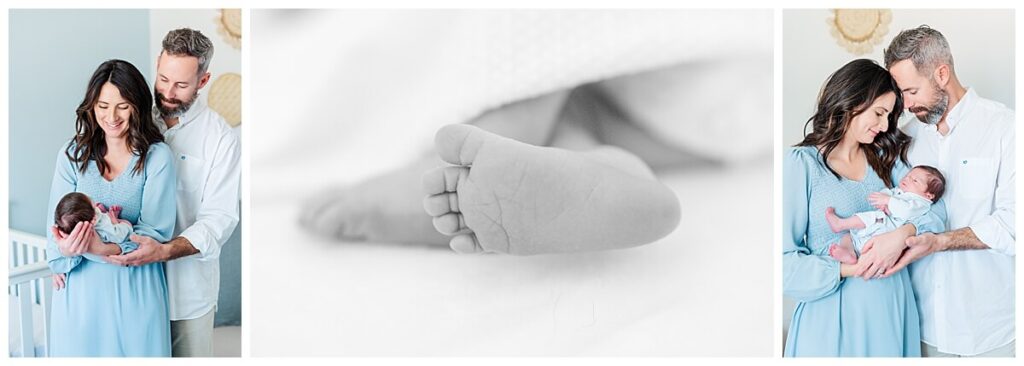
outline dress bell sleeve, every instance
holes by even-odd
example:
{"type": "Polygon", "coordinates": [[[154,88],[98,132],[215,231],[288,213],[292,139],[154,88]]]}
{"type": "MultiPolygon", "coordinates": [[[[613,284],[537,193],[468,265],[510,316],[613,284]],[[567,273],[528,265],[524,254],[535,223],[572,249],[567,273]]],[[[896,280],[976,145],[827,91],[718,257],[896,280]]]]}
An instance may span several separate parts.
{"type": "MultiPolygon", "coordinates": [[[[176,174],[171,149],[165,144],[161,143],[152,145],[146,159],[144,171],[146,175],[146,180],[143,187],[142,204],[139,218],[133,228],[135,234],[149,237],[161,243],[165,243],[172,238],[176,217],[176,174]]],[[[137,249],[138,244],[129,240],[121,244],[123,254],[137,249]]]]}
{"type": "Polygon", "coordinates": [[[839,274],[840,267],[839,262],[830,257],[813,254],[805,241],[809,223],[809,210],[810,188],[809,179],[811,172],[819,162],[816,150],[796,148],[788,153],[783,162],[783,221],[784,227],[782,244],[783,248],[783,285],[784,295],[798,301],[809,302],[828,296],[837,290],[842,281],[839,274]]]}
{"type": "Polygon", "coordinates": [[[70,143],[68,143],[58,152],[54,175],[51,184],[49,203],[47,207],[46,236],[47,241],[46,252],[48,265],[54,273],[68,273],[82,262],[82,255],[66,257],[60,252],[50,227],[55,226],[54,210],[61,198],[68,193],[77,191],[78,172],[74,163],[64,154],[70,143]]]}

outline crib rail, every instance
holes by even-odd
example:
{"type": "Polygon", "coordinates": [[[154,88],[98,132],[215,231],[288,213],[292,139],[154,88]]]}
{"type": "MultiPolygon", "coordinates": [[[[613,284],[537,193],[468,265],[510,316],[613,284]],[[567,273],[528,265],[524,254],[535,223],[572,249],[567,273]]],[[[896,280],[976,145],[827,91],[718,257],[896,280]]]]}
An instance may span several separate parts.
{"type": "Polygon", "coordinates": [[[19,345],[11,349],[12,356],[33,357],[45,357],[49,350],[49,337],[48,333],[52,293],[51,272],[46,262],[45,253],[46,238],[40,236],[18,231],[10,230],[10,239],[9,284],[8,290],[12,305],[17,307],[16,314],[9,320],[18,320],[19,345]],[[43,318],[42,324],[37,324],[33,315],[34,309],[42,308],[43,318]],[[41,344],[37,346],[35,334],[37,329],[42,330],[41,344]]]}

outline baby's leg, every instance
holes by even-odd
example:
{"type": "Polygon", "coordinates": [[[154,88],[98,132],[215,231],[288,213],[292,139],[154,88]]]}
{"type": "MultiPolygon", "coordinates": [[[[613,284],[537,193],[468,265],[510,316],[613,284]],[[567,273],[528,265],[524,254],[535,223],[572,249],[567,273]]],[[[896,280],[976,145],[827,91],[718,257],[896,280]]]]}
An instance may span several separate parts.
{"type": "Polygon", "coordinates": [[[865,227],[865,223],[861,219],[856,216],[851,216],[847,218],[842,218],[836,215],[834,208],[830,207],[826,209],[825,215],[832,231],[836,233],[853,229],[862,229],[865,227]]]}
{"type": "MultiPolygon", "coordinates": [[[[450,239],[438,233],[432,225],[430,217],[423,214],[421,180],[425,172],[445,165],[434,153],[404,167],[364,181],[354,186],[332,188],[311,197],[304,205],[300,223],[314,233],[338,239],[385,242],[447,245],[450,239]]],[[[476,118],[472,123],[494,133],[540,144],[548,140],[555,122],[564,104],[567,92],[558,92],[500,107],[476,118]]]]}
{"type": "Polygon", "coordinates": [[[621,149],[605,147],[583,152],[535,146],[499,136],[469,125],[450,125],[441,129],[434,140],[441,159],[458,166],[439,168],[424,175],[424,185],[429,195],[424,202],[425,209],[434,219],[434,226],[443,234],[454,235],[449,245],[457,252],[497,252],[521,255],[625,248],[649,243],[663,237],[676,228],[680,218],[679,203],[673,192],[656,180],[645,164],[637,157],[621,149]]]}
{"type": "Polygon", "coordinates": [[[857,256],[853,246],[852,238],[850,234],[845,234],[838,243],[831,245],[829,249],[829,255],[842,263],[849,264],[857,264],[857,256]]]}

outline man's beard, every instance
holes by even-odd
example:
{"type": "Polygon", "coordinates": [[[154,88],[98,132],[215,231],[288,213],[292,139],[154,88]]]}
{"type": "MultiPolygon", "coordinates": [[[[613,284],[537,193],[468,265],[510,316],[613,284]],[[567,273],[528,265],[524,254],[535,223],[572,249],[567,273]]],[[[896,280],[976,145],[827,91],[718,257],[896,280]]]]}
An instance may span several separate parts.
{"type": "Polygon", "coordinates": [[[933,82],[932,85],[937,95],[935,101],[927,107],[919,107],[909,110],[922,122],[933,125],[938,123],[946,112],[948,107],[948,94],[933,82]],[[923,111],[928,112],[923,116],[916,115],[917,113],[923,111]]]}
{"type": "Polygon", "coordinates": [[[167,99],[162,94],[155,90],[154,89],[154,94],[156,97],[156,107],[161,117],[165,119],[172,118],[176,118],[186,113],[198,98],[198,89],[193,95],[189,102],[184,102],[179,99],[167,99]],[[165,101],[176,104],[177,104],[177,107],[171,108],[166,107],[163,103],[165,101]]]}

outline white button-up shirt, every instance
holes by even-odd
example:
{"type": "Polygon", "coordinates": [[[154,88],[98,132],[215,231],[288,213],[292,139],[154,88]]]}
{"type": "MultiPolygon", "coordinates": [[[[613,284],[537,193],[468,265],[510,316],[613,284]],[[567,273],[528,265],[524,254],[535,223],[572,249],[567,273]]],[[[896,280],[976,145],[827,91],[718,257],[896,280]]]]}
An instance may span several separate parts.
{"type": "Polygon", "coordinates": [[[986,250],[962,250],[938,252],[921,259],[910,266],[910,273],[922,321],[922,340],[942,352],[963,355],[976,355],[1005,345],[1015,340],[1015,231],[1014,227],[1015,207],[1015,113],[1003,105],[980,97],[971,88],[945,117],[950,130],[946,136],[942,136],[935,125],[927,125],[914,119],[903,128],[912,138],[908,158],[913,165],[933,165],[945,175],[947,182],[944,198],[947,210],[947,229],[952,230],[969,227],[979,239],[991,248],[986,250]]]}
{"type": "Polygon", "coordinates": [[[167,262],[166,268],[170,302],[170,320],[180,320],[197,318],[216,308],[219,288],[220,272],[219,262],[221,247],[229,238],[239,221],[240,177],[240,145],[237,135],[221,116],[210,109],[200,98],[186,113],[179,117],[178,123],[169,129],[157,113],[154,119],[175,155],[177,178],[177,217],[174,235],[187,238],[200,253],[167,262]]]}

